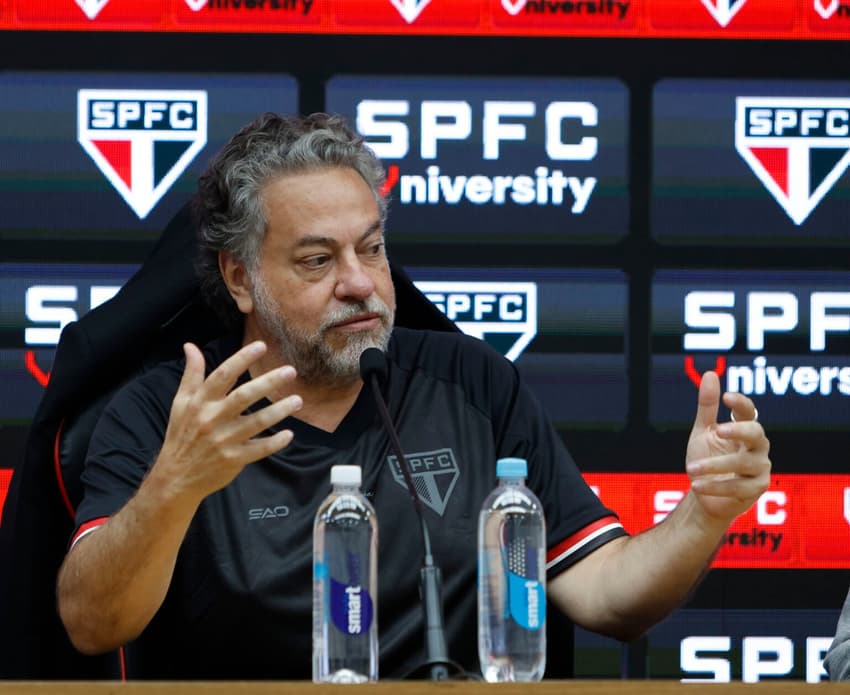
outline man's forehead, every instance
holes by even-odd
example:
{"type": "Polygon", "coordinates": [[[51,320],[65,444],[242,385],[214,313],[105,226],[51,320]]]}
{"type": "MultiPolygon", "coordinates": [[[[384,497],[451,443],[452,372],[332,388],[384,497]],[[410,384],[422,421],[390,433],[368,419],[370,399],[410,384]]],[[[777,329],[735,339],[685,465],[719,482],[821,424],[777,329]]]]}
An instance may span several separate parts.
{"type": "Polygon", "coordinates": [[[298,172],[285,172],[268,180],[261,189],[261,198],[266,222],[265,237],[271,232],[279,241],[291,246],[326,245],[366,238],[377,233],[382,234],[383,228],[379,207],[374,193],[358,172],[348,167],[330,167],[298,172]]]}
{"type": "Polygon", "coordinates": [[[265,200],[271,196],[279,197],[284,200],[295,201],[315,196],[321,193],[324,187],[332,182],[351,191],[363,192],[368,191],[370,196],[375,197],[369,184],[357,170],[350,166],[338,165],[327,165],[325,166],[310,166],[303,169],[278,171],[273,173],[261,183],[260,190],[261,198],[265,200]]]}
{"type": "MultiPolygon", "coordinates": [[[[319,234],[313,233],[307,230],[294,230],[292,235],[293,245],[298,247],[316,245],[336,246],[340,244],[343,240],[335,236],[319,234]]],[[[360,235],[353,238],[355,242],[365,241],[374,237],[383,235],[383,227],[378,219],[373,224],[369,225],[360,235]]]]}

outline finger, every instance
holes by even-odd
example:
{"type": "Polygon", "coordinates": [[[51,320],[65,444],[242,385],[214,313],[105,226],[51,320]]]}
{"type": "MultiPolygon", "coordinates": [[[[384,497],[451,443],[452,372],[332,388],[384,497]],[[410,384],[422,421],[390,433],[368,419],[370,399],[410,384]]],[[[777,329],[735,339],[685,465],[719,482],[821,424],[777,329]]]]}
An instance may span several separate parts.
{"type": "Polygon", "coordinates": [[[265,397],[272,400],[271,396],[274,392],[293,380],[296,374],[295,369],[289,365],[273,369],[241,385],[235,389],[225,398],[225,411],[232,414],[239,414],[243,412],[250,406],[265,397]]]}
{"type": "Polygon", "coordinates": [[[248,440],[238,444],[225,445],[218,447],[219,463],[225,464],[229,470],[237,471],[252,463],[256,462],[278,452],[290,444],[294,436],[292,430],[282,430],[271,435],[248,440]]]}
{"type": "Polygon", "coordinates": [[[183,349],[185,357],[185,363],[183,372],[180,383],[178,387],[177,395],[192,396],[202,385],[204,380],[205,370],[205,361],[202,353],[198,347],[192,343],[188,342],[183,345],[183,349]]]}
{"type": "Polygon", "coordinates": [[[300,395],[291,395],[256,411],[241,417],[235,425],[230,436],[240,441],[246,441],[264,432],[299,410],[303,404],[300,395]]]}
{"type": "Polygon", "coordinates": [[[699,389],[697,413],[695,418],[694,427],[705,429],[716,424],[720,401],[720,388],[719,379],[716,373],[712,371],[707,371],[702,376],[699,389]]]}
{"type": "Polygon", "coordinates": [[[205,386],[209,398],[223,398],[232,388],[242,374],[266,352],[266,344],[261,341],[255,341],[243,347],[220,364],[206,379],[205,386]]]}
{"type": "Polygon", "coordinates": [[[723,402],[729,408],[733,415],[735,421],[751,421],[756,419],[757,410],[752,400],[743,394],[735,392],[728,392],[723,395],[723,402]]]}
{"type": "Polygon", "coordinates": [[[759,477],[721,476],[717,477],[705,477],[694,480],[690,485],[697,494],[718,497],[733,498],[743,500],[754,499],[768,488],[768,479],[759,477]]]}
{"type": "Polygon", "coordinates": [[[290,444],[294,436],[292,431],[287,429],[265,437],[259,437],[248,441],[244,446],[243,452],[246,458],[246,463],[252,463],[268,457],[280,451],[290,444]]]}
{"type": "Polygon", "coordinates": [[[745,420],[733,422],[723,423],[716,428],[716,435],[722,439],[727,439],[733,441],[737,441],[744,445],[747,450],[752,451],[765,452],[769,451],[770,443],[761,424],[753,420],[745,420]]]}
{"type": "Polygon", "coordinates": [[[731,475],[747,477],[757,477],[769,473],[770,467],[769,459],[761,453],[737,452],[688,462],[686,466],[687,473],[692,481],[705,477],[710,477],[720,475],[731,475]]]}

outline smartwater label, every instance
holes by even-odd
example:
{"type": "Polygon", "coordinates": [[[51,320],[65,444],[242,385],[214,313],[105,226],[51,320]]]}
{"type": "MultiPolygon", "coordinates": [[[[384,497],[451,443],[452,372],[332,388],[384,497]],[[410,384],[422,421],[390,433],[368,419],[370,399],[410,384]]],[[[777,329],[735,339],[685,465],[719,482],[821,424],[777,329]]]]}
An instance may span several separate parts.
{"type": "Polygon", "coordinates": [[[330,595],[331,619],[333,623],[341,632],[351,635],[367,634],[371,625],[373,614],[373,602],[367,590],[361,586],[342,583],[330,577],[330,595]]]}
{"type": "Polygon", "coordinates": [[[530,630],[539,630],[545,622],[546,600],[545,593],[541,584],[538,580],[531,580],[508,570],[509,611],[512,619],[523,628],[530,630]]]}

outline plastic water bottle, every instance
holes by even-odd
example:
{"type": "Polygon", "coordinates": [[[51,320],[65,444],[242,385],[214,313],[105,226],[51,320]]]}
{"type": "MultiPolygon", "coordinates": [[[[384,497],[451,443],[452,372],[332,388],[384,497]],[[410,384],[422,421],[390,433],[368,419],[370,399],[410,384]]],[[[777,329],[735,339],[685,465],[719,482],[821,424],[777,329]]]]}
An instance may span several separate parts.
{"type": "Polygon", "coordinates": [[[546,653],[546,620],[545,561],[546,537],[544,514],[539,500],[525,485],[528,464],[524,459],[504,458],[497,461],[498,487],[486,498],[479,516],[478,539],[478,635],[479,657],[484,679],[489,682],[522,681],[538,681],[544,676],[546,653]]]}
{"type": "Polygon", "coordinates": [[[331,468],[332,493],[320,504],[314,523],[313,646],[312,678],[314,682],[355,683],[378,680],[377,587],[377,553],[378,531],[375,510],[360,490],[361,470],[359,466],[340,465],[331,468]]]}

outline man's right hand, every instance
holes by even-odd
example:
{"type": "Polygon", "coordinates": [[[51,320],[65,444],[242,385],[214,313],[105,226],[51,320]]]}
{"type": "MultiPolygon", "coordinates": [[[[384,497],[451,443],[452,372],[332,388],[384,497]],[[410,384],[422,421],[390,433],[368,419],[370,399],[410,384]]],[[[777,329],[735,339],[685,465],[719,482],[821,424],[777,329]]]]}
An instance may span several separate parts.
{"type": "Polygon", "coordinates": [[[288,391],[296,371],[290,366],[273,369],[234,388],[240,376],[267,351],[264,342],[254,342],[242,348],[206,377],[203,353],[193,344],[185,344],[186,366],[171,408],[166,434],[156,461],[134,496],[114,515],[80,541],[68,553],[58,576],[58,607],[72,643],[83,653],[94,654],[113,649],[137,637],[160,607],[169,587],[179,549],[199,504],[208,495],[228,485],[244,467],[289,445],[293,432],[285,430],[266,436],[256,436],[298,410],[302,404],[299,395],[278,396],[288,391]],[[247,414],[247,408],[265,397],[272,403],[247,414]]]}
{"type": "Polygon", "coordinates": [[[202,352],[192,342],[184,345],[186,360],[183,376],[173,402],[164,442],[154,468],[158,476],[164,476],[174,484],[173,492],[179,496],[185,494],[196,497],[198,501],[229,484],[245,466],[268,456],[286,447],[293,438],[292,430],[283,430],[267,436],[256,436],[301,409],[302,399],[296,394],[277,399],[274,395],[287,390],[296,373],[292,366],[284,366],[268,371],[235,388],[236,380],[267,352],[265,343],[256,341],[245,346],[221,364],[205,379],[205,364],[202,352]],[[266,397],[272,403],[251,413],[245,412],[251,405],[266,397]]]}

